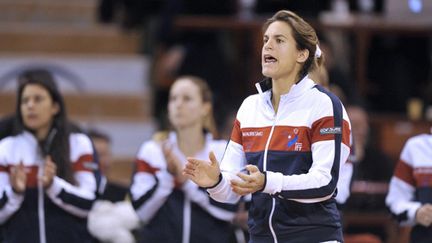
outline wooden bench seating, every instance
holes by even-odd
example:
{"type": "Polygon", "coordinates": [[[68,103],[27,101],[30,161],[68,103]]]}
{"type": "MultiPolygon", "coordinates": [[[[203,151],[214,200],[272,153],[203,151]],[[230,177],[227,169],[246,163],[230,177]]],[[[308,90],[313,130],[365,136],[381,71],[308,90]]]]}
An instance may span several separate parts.
{"type": "MultiPolygon", "coordinates": [[[[151,98],[147,95],[140,96],[134,95],[117,95],[80,93],[82,94],[65,94],[65,101],[68,113],[71,118],[87,119],[118,119],[142,121],[149,121],[151,118],[151,98]]],[[[0,114],[6,115],[14,112],[16,99],[15,94],[9,93],[0,93],[0,114]]]]}
{"type": "Polygon", "coordinates": [[[40,22],[44,21],[67,22],[89,22],[94,21],[97,7],[97,0],[76,0],[72,1],[60,0],[2,0],[0,3],[0,21],[36,21],[40,22]]]}
{"type": "Polygon", "coordinates": [[[0,42],[0,52],[27,53],[31,52],[44,53],[82,53],[93,54],[98,53],[123,54],[127,53],[134,54],[138,52],[141,40],[137,33],[124,33],[115,26],[106,26],[95,24],[80,25],[51,23],[36,24],[28,23],[19,23],[15,22],[3,23],[0,22],[0,34],[2,38],[0,42]]]}

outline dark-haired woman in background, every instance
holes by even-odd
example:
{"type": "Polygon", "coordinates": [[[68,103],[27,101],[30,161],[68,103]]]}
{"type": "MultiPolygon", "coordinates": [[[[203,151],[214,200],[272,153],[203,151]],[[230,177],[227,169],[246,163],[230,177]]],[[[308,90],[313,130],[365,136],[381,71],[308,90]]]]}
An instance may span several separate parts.
{"type": "Polygon", "coordinates": [[[67,118],[63,99],[51,74],[44,70],[29,70],[20,75],[17,96],[17,105],[13,135],[3,139],[0,144],[0,222],[4,227],[4,243],[43,242],[93,242],[86,229],[86,217],[96,196],[97,185],[94,173],[96,165],[93,161],[93,148],[90,140],[86,135],[72,132],[67,118]]]}

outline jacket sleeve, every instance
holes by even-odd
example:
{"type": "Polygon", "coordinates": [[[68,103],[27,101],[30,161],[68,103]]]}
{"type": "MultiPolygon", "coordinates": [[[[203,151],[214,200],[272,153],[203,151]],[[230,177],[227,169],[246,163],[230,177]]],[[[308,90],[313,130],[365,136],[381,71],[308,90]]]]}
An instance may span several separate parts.
{"type": "Polygon", "coordinates": [[[47,196],[58,206],[68,212],[76,216],[86,218],[96,198],[96,192],[97,188],[95,175],[94,172],[98,168],[93,159],[93,147],[89,138],[83,134],[70,134],[70,148],[72,167],[74,174],[75,184],[72,184],[59,177],[55,176],[52,184],[46,191],[47,196]]]}
{"type": "Polygon", "coordinates": [[[210,194],[213,199],[219,202],[228,203],[237,203],[240,199],[241,196],[232,191],[230,184],[230,180],[235,179],[241,180],[236,174],[242,170],[246,164],[246,159],[241,140],[241,135],[240,122],[236,118],[231,136],[231,138],[227,146],[220,166],[222,174],[222,179],[219,184],[215,187],[207,190],[210,194]]]}
{"type": "Polygon", "coordinates": [[[414,170],[412,164],[412,145],[409,139],[407,143],[403,149],[401,154],[400,159],[397,164],[395,169],[394,174],[390,182],[389,189],[388,193],[386,197],[386,204],[389,208],[391,212],[398,220],[402,225],[415,225],[415,217],[416,211],[421,207],[421,203],[415,200],[415,193],[416,189],[415,185],[414,170]]]}
{"type": "MultiPolygon", "coordinates": [[[[350,154],[346,162],[345,163],[341,163],[338,183],[337,184],[337,194],[335,198],[338,205],[340,206],[344,204],[345,204],[351,193],[351,187],[353,176],[354,169],[354,165],[356,158],[354,149],[351,149],[350,154]]],[[[352,132],[350,135],[350,144],[351,148],[353,148],[353,141],[352,132]]]]}
{"type": "Polygon", "coordinates": [[[352,174],[353,176],[354,167],[352,162],[346,161],[348,162],[343,163],[340,170],[339,181],[338,179],[337,187],[338,191],[335,199],[338,204],[341,205],[345,204],[351,193],[350,186],[351,188],[352,174]]]}
{"type": "MultiPolygon", "coordinates": [[[[237,210],[237,204],[233,204],[221,203],[216,201],[210,197],[208,193],[204,189],[197,186],[196,184],[189,180],[187,180],[182,187],[183,191],[188,197],[191,201],[197,204],[214,217],[226,221],[231,221],[234,217],[237,210]]],[[[220,146],[214,146],[212,150],[214,151],[219,162],[225,149],[225,143],[223,144],[216,144],[220,146]]]]}
{"type": "Polygon", "coordinates": [[[10,184],[9,173],[9,168],[8,163],[6,158],[6,154],[8,150],[9,143],[4,140],[0,144],[0,224],[2,224],[9,219],[11,215],[15,213],[21,206],[24,199],[24,194],[18,194],[13,191],[10,184]]]}
{"type": "Polygon", "coordinates": [[[350,152],[350,144],[349,140],[350,132],[350,123],[347,115],[339,99],[330,96],[331,101],[321,102],[319,106],[312,110],[312,118],[310,129],[310,138],[312,163],[308,172],[303,174],[287,175],[278,172],[266,171],[266,184],[263,192],[275,195],[282,199],[286,199],[293,200],[305,203],[313,203],[327,200],[331,198],[335,191],[339,175],[340,165],[346,161],[350,152]]]}
{"type": "Polygon", "coordinates": [[[153,217],[165,202],[173,190],[175,185],[173,176],[159,164],[156,164],[152,161],[165,161],[159,147],[153,142],[147,142],[142,145],[136,159],[136,170],[133,176],[130,192],[131,194],[132,204],[141,221],[148,223],[153,217]]]}

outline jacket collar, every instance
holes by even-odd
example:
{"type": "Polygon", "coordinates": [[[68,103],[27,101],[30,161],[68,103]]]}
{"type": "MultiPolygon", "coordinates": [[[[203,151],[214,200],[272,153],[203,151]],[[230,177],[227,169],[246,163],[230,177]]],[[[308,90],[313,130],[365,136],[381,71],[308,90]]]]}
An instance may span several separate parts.
{"type": "MultiPolygon", "coordinates": [[[[281,96],[281,100],[284,99],[292,99],[302,95],[303,94],[308,90],[314,87],[315,86],[315,82],[308,77],[308,75],[305,76],[305,77],[298,82],[292,86],[288,93],[285,94],[281,96]]],[[[264,99],[269,99],[271,98],[272,82],[270,78],[267,78],[262,81],[255,84],[256,87],[260,96],[264,99]]]]}
{"type": "MultiPolygon", "coordinates": [[[[205,142],[204,147],[200,152],[199,150],[195,156],[199,158],[207,158],[208,155],[210,151],[210,144],[213,139],[213,137],[211,133],[207,132],[205,135],[205,142]]],[[[173,149],[175,153],[179,156],[182,156],[185,160],[185,155],[181,152],[178,146],[177,140],[177,136],[176,132],[172,131],[170,131],[168,136],[168,140],[171,145],[173,145],[173,149]]]]}
{"type": "MultiPolygon", "coordinates": [[[[168,137],[168,141],[172,144],[177,144],[177,135],[175,131],[170,131],[168,137]]],[[[205,143],[207,144],[214,139],[213,138],[213,137],[211,133],[207,132],[205,134],[205,143]]]]}
{"type": "Polygon", "coordinates": [[[33,133],[30,132],[26,130],[24,130],[21,134],[21,135],[24,139],[28,141],[32,144],[37,145],[38,143],[38,142],[36,138],[33,133]]]}

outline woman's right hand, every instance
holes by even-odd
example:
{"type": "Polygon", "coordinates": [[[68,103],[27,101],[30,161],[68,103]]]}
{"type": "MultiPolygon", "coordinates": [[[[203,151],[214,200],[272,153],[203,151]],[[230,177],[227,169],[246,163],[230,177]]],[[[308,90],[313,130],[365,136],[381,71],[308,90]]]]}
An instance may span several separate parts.
{"type": "Polygon", "coordinates": [[[25,168],[22,162],[21,161],[18,165],[14,166],[11,168],[10,177],[10,181],[13,191],[17,193],[23,193],[26,189],[27,176],[25,170],[25,168]]]}
{"type": "Polygon", "coordinates": [[[187,162],[183,171],[183,174],[199,186],[202,187],[211,187],[215,186],[219,182],[219,178],[220,172],[219,164],[213,152],[210,152],[209,155],[210,163],[209,161],[201,160],[194,158],[187,158],[187,162]]]}

